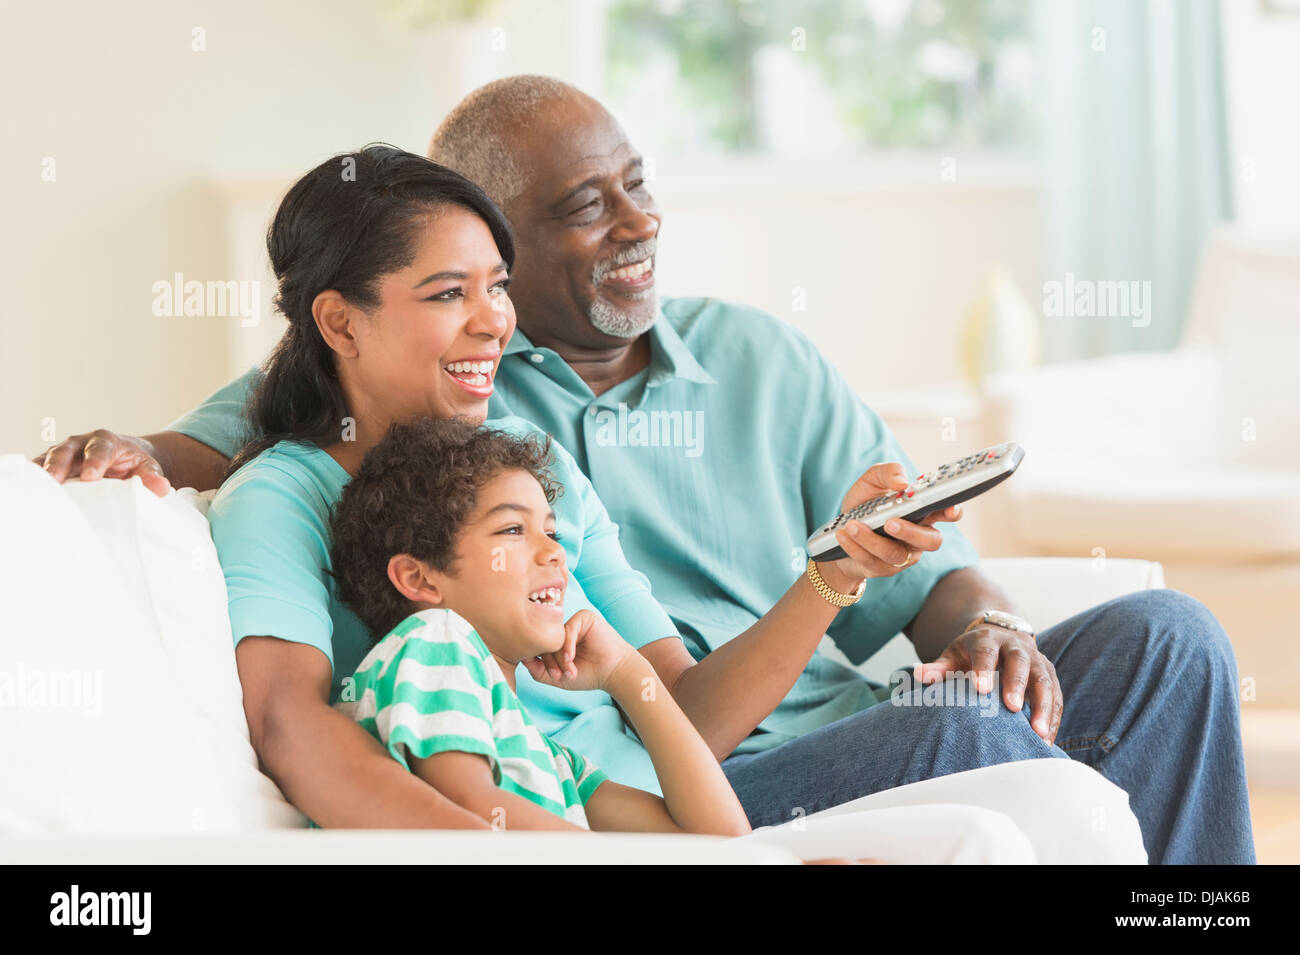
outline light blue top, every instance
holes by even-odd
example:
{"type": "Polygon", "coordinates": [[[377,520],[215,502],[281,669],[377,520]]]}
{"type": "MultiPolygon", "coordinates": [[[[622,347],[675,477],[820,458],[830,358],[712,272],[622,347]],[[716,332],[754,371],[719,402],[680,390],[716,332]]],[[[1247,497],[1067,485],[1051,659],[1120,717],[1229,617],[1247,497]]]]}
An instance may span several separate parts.
{"type": "MultiPolygon", "coordinates": [[[[706,298],[663,299],[660,318],[650,332],[651,362],[647,370],[597,397],[553,350],[535,347],[516,331],[501,362],[490,414],[522,416],[554,435],[589,479],[622,532],[622,555],[653,582],[655,597],[673,620],[696,660],[734,637],[767,612],[805,569],[805,537],[838,512],[845,490],[873,463],[901,461],[913,477],[918,471],[880,418],[868,408],[802,333],[760,310],[706,298]]],[[[934,584],[950,570],[978,563],[978,554],[955,525],[944,524],[944,546],[893,577],[869,580],[862,601],[840,612],[828,633],[852,662],[863,662],[915,617],[934,584]]],[[[817,654],[783,702],[737,750],[742,753],[767,749],[867,707],[888,695],[850,668],[817,654]]],[[[170,426],[228,455],[238,443],[241,408],[259,373],[254,369],[170,426]]],[[[608,769],[613,765],[589,738],[570,735],[558,738],[608,769]]]]}
{"type": "MultiPolygon", "coordinates": [[[[350,699],[352,676],[369,648],[369,635],[358,617],[338,599],[330,561],[330,513],[350,476],[328,453],[317,447],[283,440],[244,466],[222,485],[207,514],[227,585],[230,616],[235,644],[248,635],[266,635],[317,647],[333,665],[332,702],[350,699]]],[[[634,647],[677,634],[671,621],[652,597],[645,577],[629,567],[619,545],[618,533],[590,485],[566,451],[556,447],[553,473],[566,489],[554,504],[557,529],[571,574],[564,600],[567,612],[590,607],[603,615],[634,647]]],[[[630,732],[608,694],[600,691],[571,692],[538,684],[521,665],[516,674],[518,696],[544,734],[587,755],[615,780],[657,793],[659,789],[650,756],[630,732]]],[[[207,442],[217,433],[206,430],[202,408],[171,427],[207,442]]],[[[489,424],[518,434],[537,431],[522,419],[506,418],[489,424]]],[[[238,381],[213,397],[220,408],[238,381]]],[[[234,445],[212,446],[230,455],[234,445]]]]}

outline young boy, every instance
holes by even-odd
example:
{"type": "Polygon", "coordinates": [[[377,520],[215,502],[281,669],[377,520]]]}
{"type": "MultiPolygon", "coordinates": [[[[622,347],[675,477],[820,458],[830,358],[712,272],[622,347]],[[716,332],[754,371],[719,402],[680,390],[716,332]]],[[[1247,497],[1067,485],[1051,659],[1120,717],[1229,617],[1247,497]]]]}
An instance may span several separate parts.
{"type": "Polygon", "coordinates": [[[422,419],[394,427],[369,453],[338,501],[332,527],[332,563],[340,594],[374,634],[384,634],[357,668],[354,703],[341,704],[402,763],[448,798],[499,828],[653,831],[740,835],[751,831],[745,813],[714,756],[645,659],[596,614],[582,609],[565,621],[563,602],[568,576],[550,504],[561,491],[548,477],[549,444],[455,421],[422,419]],[[569,690],[605,690],[619,705],[653,760],[664,796],[616,784],[578,754],[551,740],[535,725],[515,694],[515,671],[521,661],[536,681],[569,690]]]}

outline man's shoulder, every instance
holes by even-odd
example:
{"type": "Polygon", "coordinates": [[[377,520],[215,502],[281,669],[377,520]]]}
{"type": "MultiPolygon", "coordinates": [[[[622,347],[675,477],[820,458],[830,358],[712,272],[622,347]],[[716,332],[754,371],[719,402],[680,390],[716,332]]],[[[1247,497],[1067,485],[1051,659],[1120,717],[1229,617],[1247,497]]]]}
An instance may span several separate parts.
{"type": "Polygon", "coordinates": [[[662,312],[678,334],[696,354],[714,347],[732,350],[749,344],[757,348],[769,348],[775,343],[777,347],[789,350],[783,359],[788,361],[791,354],[812,356],[818,354],[815,346],[805,333],[793,325],[758,307],[711,297],[665,297],[662,302],[662,312]]]}

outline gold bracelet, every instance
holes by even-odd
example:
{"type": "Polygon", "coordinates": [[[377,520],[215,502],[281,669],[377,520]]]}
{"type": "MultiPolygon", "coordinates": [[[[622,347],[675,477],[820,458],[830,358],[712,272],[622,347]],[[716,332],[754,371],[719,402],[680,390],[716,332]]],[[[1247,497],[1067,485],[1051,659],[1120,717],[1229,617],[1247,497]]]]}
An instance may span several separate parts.
{"type": "Polygon", "coordinates": [[[809,559],[806,572],[817,593],[830,604],[839,607],[844,607],[852,605],[859,601],[865,590],[865,579],[863,579],[851,594],[842,594],[832,589],[821,576],[814,561],[809,559]]]}

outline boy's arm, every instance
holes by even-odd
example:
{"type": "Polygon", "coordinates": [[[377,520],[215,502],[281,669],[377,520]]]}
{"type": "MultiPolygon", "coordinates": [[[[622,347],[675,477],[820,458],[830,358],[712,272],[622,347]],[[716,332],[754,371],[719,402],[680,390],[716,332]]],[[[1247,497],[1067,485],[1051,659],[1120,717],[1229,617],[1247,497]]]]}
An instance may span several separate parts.
{"type": "Polygon", "coordinates": [[[605,689],[619,705],[650,754],[664,794],[663,798],[611,782],[601,784],[584,806],[592,830],[681,832],[733,836],[751,832],[748,820],[716,758],[644,657],[634,651],[629,654],[605,683],[605,689]]]}
{"type": "Polygon", "coordinates": [[[545,830],[586,831],[580,827],[517,794],[503,790],[495,784],[488,759],[483,754],[455,751],[444,751],[425,757],[409,757],[408,762],[416,775],[458,805],[493,825],[509,830],[545,830]]]}

